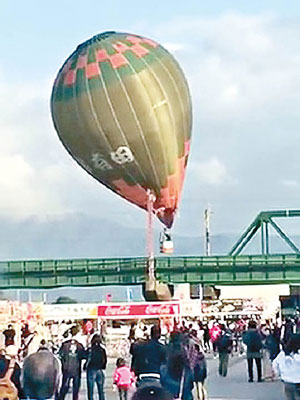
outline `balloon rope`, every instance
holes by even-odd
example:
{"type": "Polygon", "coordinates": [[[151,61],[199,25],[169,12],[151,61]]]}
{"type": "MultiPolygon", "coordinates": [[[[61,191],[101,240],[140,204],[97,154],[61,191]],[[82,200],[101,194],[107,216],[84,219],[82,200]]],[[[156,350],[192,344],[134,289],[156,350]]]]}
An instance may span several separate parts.
{"type": "Polygon", "coordinates": [[[155,201],[155,196],[149,189],[147,192],[147,229],[146,248],[148,260],[149,261],[148,266],[148,275],[154,277],[154,262],[151,261],[154,259],[154,251],[153,230],[153,214],[154,212],[153,205],[155,201]]]}

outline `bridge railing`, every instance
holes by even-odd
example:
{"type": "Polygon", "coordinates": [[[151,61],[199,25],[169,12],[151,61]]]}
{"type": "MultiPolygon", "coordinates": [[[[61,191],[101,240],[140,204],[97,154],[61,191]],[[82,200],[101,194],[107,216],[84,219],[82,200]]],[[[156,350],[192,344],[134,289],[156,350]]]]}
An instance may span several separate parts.
{"type": "MultiPolygon", "coordinates": [[[[148,259],[141,257],[136,258],[73,259],[65,260],[40,260],[6,261],[0,262],[0,288],[41,287],[78,286],[139,284],[145,281],[145,273],[148,259]]],[[[282,254],[280,255],[252,255],[195,257],[156,257],[155,262],[157,276],[161,281],[182,283],[180,282],[221,284],[256,283],[284,282],[285,281],[300,282],[300,254],[282,254]]]]}
{"type": "Polygon", "coordinates": [[[164,281],[175,282],[179,283],[184,282],[195,282],[213,284],[229,284],[277,283],[292,282],[300,282],[300,256],[297,254],[286,254],[282,255],[250,255],[228,256],[194,257],[175,257],[170,259],[156,258],[156,269],[158,277],[164,281]]]}
{"type": "Polygon", "coordinates": [[[23,286],[38,287],[50,287],[72,285],[88,285],[123,284],[131,284],[134,282],[139,283],[144,280],[144,276],[147,260],[142,258],[120,258],[86,259],[46,260],[10,261],[4,261],[0,262],[0,287],[6,286],[17,287],[23,286]]]}

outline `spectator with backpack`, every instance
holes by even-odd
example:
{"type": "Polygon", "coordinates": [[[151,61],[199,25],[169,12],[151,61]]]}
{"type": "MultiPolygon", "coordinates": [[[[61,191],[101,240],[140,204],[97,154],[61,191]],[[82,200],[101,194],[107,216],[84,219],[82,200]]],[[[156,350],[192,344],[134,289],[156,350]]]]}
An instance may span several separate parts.
{"type": "Polygon", "coordinates": [[[105,349],[102,345],[101,340],[101,336],[98,334],[94,334],[91,341],[91,346],[88,352],[86,367],[87,373],[87,382],[88,396],[88,400],[93,400],[94,386],[96,382],[98,392],[99,400],[105,400],[104,389],[104,385],[105,379],[104,370],[106,369],[107,361],[107,357],[105,349]]]}
{"type": "Polygon", "coordinates": [[[262,383],[262,361],[261,363],[262,355],[262,350],[263,346],[262,339],[259,332],[256,328],[256,321],[249,321],[248,330],[244,333],[243,340],[247,347],[247,358],[248,368],[249,382],[253,382],[253,361],[254,359],[256,364],[257,370],[257,381],[262,383]]]}
{"type": "Polygon", "coordinates": [[[219,355],[219,375],[225,377],[227,376],[229,357],[230,352],[231,354],[233,344],[232,335],[231,331],[229,329],[225,329],[225,325],[221,325],[221,333],[216,342],[217,347],[219,355]]]}
{"type": "Polygon", "coordinates": [[[81,380],[81,365],[82,361],[86,356],[85,351],[83,345],[74,338],[78,331],[77,327],[73,326],[70,330],[71,335],[71,339],[64,341],[59,351],[59,356],[61,360],[62,364],[62,375],[63,373],[61,389],[59,395],[59,400],[63,400],[68,392],[71,381],[72,379],[73,387],[73,400],[78,400],[78,398],[81,380]]]}
{"type": "Polygon", "coordinates": [[[204,383],[207,376],[207,366],[205,357],[200,343],[198,340],[196,331],[192,330],[190,337],[190,348],[188,352],[188,359],[190,368],[192,369],[196,390],[197,400],[203,400],[207,398],[206,389],[205,391],[204,383]]]}
{"type": "Polygon", "coordinates": [[[166,346],[160,343],[159,340],[161,335],[161,331],[159,326],[153,325],[150,332],[151,338],[149,340],[131,345],[130,352],[132,356],[132,369],[137,377],[137,384],[139,385],[151,381],[159,381],[160,375],[160,368],[166,361],[167,350],[166,346]]]}

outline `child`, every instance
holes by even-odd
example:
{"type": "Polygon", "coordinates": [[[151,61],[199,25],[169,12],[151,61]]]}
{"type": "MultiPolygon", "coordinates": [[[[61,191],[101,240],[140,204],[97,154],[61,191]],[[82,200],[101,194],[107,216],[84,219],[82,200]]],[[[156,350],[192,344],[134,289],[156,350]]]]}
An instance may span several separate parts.
{"type": "Polygon", "coordinates": [[[126,364],[126,361],[122,358],[118,358],[116,364],[116,368],[113,375],[113,383],[117,386],[119,393],[119,399],[122,400],[127,400],[127,393],[129,389],[133,384],[136,380],[136,378],[134,374],[126,364]]]}

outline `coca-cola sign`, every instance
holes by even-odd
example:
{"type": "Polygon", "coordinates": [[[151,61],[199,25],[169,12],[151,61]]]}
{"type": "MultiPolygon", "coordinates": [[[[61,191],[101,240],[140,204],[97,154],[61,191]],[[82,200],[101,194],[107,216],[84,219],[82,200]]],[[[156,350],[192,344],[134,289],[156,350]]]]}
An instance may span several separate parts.
{"type": "Polygon", "coordinates": [[[137,304],[130,303],[120,304],[98,305],[98,316],[102,318],[120,319],[139,318],[144,318],[170,316],[177,316],[179,313],[179,303],[176,302],[172,303],[135,303],[137,304]]]}
{"type": "MultiPolygon", "coordinates": [[[[105,308],[105,315],[108,316],[125,315],[129,315],[130,313],[130,306],[109,306],[105,308]]],[[[99,316],[99,313],[98,314],[99,316]]]]}
{"type": "Polygon", "coordinates": [[[162,305],[164,304],[158,305],[154,305],[150,304],[152,305],[147,306],[145,310],[146,315],[151,315],[155,314],[162,315],[168,315],[173,314],[173,307],[170,305],[162,305]]]}

